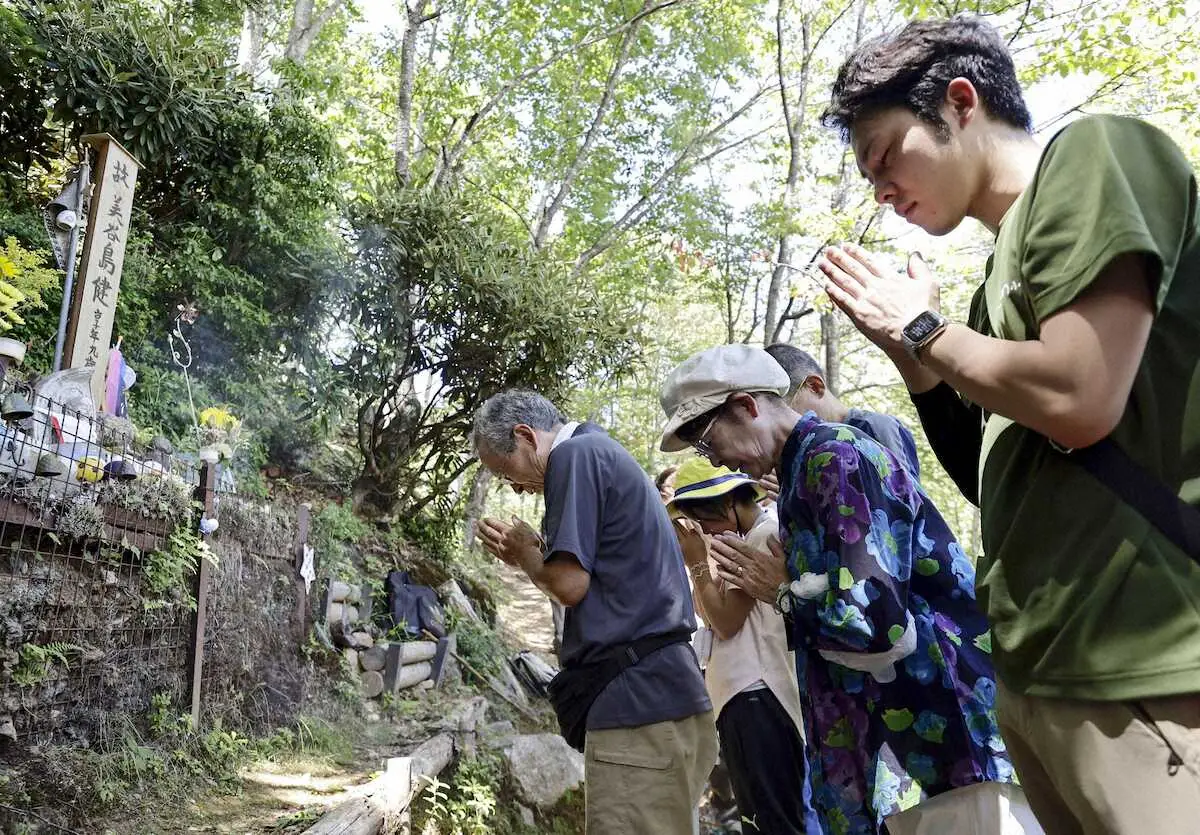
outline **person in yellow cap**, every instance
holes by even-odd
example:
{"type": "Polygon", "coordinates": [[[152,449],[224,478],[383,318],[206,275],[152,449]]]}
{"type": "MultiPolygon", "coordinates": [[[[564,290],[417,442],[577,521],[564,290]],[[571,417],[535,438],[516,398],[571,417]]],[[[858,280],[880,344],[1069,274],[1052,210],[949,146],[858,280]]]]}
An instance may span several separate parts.
{"type": "Polygon", "coordinates": [[[770,604],[756,600],[737,587],[714,578],[708,562],[708,537],[731,532],[766,550],[770,539],[778,540],[778,520],[773,510],[759,506],[765,492],[749,477],[694,456],[680,465],[675,475],[675,494],[667,504],[693,584],[695,606],[714,634],[704,678],[715,712],[722,756],[728,768],[735,798],[745,822],[744,831],[788,835],[820,830],[805,801],[805,761],[800,703],[794,659],[788,649],[784,621],[770,604]]]}

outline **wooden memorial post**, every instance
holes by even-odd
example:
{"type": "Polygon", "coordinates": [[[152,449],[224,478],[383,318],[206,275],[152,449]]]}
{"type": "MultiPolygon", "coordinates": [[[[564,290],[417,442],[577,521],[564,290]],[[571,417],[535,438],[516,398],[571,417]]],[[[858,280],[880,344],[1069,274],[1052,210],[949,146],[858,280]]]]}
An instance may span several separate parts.
{"type": "Polygon", "coordinates": [[[110,134],[93,134],[81,138],[97,150],[97,161],[94,169],[95,183],[88,217],[80,277],[75,284],[64,350],[64,368],[95,367],[91,382],[92,395],[96,403],[102,403],[117,295],[119,290],[139,163],[110,134]]]}

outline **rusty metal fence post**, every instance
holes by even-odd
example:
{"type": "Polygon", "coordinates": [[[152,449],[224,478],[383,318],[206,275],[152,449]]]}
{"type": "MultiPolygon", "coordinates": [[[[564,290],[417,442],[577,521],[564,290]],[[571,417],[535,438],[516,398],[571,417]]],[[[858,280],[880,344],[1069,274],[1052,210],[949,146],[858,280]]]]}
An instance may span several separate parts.
{"type": "MultiPolygon", "coordinates": [[[[197,570],[194,591],[196,603],[190,658],[191,700],[191,719],[193,728],[198,730],[200,721],[201,698],[209,585],[211,578],[211,566],[209,560],[201,559],[197,570]]],[[[205,461],[200,471],[200,484],[196,491],[196,499],[202,506],[202,518],[212,518],[214,509],[216,466],[205,461]]],[[[208,534],[201,534],[207,540],[208,534]]]]}

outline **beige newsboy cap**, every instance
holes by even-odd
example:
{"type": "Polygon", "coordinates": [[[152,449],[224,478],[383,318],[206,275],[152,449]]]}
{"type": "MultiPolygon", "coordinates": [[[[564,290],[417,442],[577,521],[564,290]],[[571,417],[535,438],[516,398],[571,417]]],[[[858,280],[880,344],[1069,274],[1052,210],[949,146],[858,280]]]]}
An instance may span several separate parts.
{"type": "Polygon", "coordinates": [[[785,370],[763,349],[743,344],[730,344],[707,349],[688,358],[668,375],[660,393],[660,402],[669,419],[662,436],[660,450],[671,452],[684,450],[689,446],[676,436],[677,430],[690,420],[721,405],[734,392],[771,392],[785,397],[790,387],[790,380],[785,370]]]}

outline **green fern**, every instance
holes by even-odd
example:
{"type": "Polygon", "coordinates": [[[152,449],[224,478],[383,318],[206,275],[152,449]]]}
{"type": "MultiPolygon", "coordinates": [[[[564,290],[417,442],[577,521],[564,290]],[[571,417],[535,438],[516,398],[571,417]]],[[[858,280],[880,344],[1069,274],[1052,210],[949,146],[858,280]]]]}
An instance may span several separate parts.
{"type": "Polygon", "coordinates": [[[81,646],[65,642],[54,642],[44,645],[26,643],[21,646],[19,652],[19,661],[11,675],[13,682],[24,687],[37,685],[46,679],[53,664],[60,664],[64,667],[69,667],[70,662],[69,655],[83,651],[81,646]]]}

